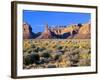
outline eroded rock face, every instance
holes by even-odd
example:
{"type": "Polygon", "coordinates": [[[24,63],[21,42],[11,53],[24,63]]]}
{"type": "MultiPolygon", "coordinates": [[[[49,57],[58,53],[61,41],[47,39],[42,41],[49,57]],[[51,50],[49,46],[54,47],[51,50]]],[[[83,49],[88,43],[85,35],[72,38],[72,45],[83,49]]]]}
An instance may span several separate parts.
{"type": "Polygon", "coordinates": [[[46,25],[44,32],[38,37],[36,38],[39,39],[51,39],[52,38],[52,34],[48,27],[48,25],[46,25]]]}
{"type": "Polygon", "coordinates": [[[90,39],[91,37],[91,24],[90,23],[82,24],[77,25],[79,24],[74,25],[70,25],[67,27],[59,27],[55,28],[57,27],[51,28],[47,25],[49,24],[46,24],[43,32],[37,33],[33,33],[32,30],[31,26],[25,23],[23,25],[23,38],[26,39],[90,39]]]}
{"type": "Polygon", "coordinates": [[[90,34],[90,27],[91,29],[90,24],[85,24],[80,28],[79,33],[80,34],[90,34]]]}
{"type": "Polygon", "coordinates": [[[91,37],[91,25],[89,24],[84,24],[79,30],[78,34],[74,37],[76,38],[85,39],[90,39],[91,37]]]}
{"type": "Polygon", "coordinates": [[[32,38],[33,35],[31,26],[26,23],[24,23],[23,26],[23,37],[24,39],[28,39],[32,38]]]}

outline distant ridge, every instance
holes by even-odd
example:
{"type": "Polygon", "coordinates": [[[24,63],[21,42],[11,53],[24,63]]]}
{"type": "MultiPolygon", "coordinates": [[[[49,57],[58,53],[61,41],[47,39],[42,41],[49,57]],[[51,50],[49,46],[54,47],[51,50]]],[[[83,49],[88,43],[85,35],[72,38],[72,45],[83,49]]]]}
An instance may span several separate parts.
{"type": "Polygon", "coordinates": [[[51,27],[49,27],[47,23],[45,26],[44,31],[40,33],[36,33],[36,34],[32,32],[32,30],[31,26],[25,23],[23,25],[24,29],[23,27],[24,31],[23,29],[24,32],[23,33],[24,39],[90,39],[91,37],[91,24],[90,23],[82,24],[78,24],[66,26],[51,27]]]}

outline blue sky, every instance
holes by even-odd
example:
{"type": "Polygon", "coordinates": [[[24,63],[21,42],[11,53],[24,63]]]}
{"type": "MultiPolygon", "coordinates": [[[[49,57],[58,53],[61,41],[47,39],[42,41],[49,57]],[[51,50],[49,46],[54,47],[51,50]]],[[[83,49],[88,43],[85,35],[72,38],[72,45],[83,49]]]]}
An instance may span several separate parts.
{"type": "Polygon", "coordinates": [[[44,30],[45,24],[48,24],[50,26],[54,26],[52,25],[59,26],[57,25],[64,26],[66,25],[66,26],[71,24],[86,23],[90,21],[91,17],[90,13],[82,13],[68,12],[58,12],[44,11],[37,11],[27,10],[23,10],[23,22],[25,22],[31,25],[32,29],[32,31],[36,33],[39,32],[43,32],[44,30]]]}

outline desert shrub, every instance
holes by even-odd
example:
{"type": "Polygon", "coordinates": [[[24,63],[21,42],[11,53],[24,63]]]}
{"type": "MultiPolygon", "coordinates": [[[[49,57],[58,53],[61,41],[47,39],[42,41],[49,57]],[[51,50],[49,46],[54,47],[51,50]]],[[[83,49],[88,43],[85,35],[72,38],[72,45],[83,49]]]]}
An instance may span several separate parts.
{"type": "Polygon", "coordinates": [[[34,52],[38,52],[36,53],[41,52],[47,48],[43,47],[40,47],[42,48],[38,47],[34,49],[34,52]]]}
{"type": "Polygon", "coordinates": [[[71,61],[72,65],[76,64],[75,65],[79,62],[80,57],[79,54],[79,50],[75,49],[77,50],[72,51],[69,56],[69,60],[71,61]]]}
{"type": "Polygon", "coordinates": [[[49,43],[44,44],[47,46],[48,44],[49,43]]]}
{"type": "Polygon", "coordinates": [[[55,44],[54,43],[52,47],[55,48],[58,46],[55,44]]]}
{"type": "Polygon", "coordinates": [[[59,50],[61,50],[63,47],[59,45],[60,46],[55,47],[59,50]]]}
{"type": "Polygon", "coordinates": [[[28,53],[31,54],[32,50],[30,50],[32,49],[28,50],[28,53]]]}
{"type": "Polygon", "coordinates": [[[58,60],[59,59],[61,55],[57,54],[54,56],[55,61],[56,60],[58,60]]]}
{"type": "Polygon", "coordinates": [[[51,57],[50,53],[48,51],[44,51],[46,52],[43,52],[41,56],[45,58],[47,58],[51,57]]]}
{"type": "Polygon", "coordinates": [[[27,50],[25,49],[23,49],[24,54],[27,50]]]}
{"type": "Polygon", "coordinates": [[[33,44],[32,43],[31,48],[35,48],[37,47],[33,44]]]}
{"type": "Polygon", "coordinates": [[[34,53],[30,55],[30,60],[31,64],[36,62],[40,60],[40,58],[39,54],[34,53]]]}
{"type": "Polygon", "coordinates": [[[42,47],[40,48],[39,49],[40,52],[46,49],[45,47],[42,47]]]}
{"type": "Polygon", "coordinates": [[[90,66],[91,64],[91,63],[90,59],[80,59],[79,63],[77,64],[80,66],[90,66]]]}
{"type": "Polygon", "coordinates": [[[23,61],[25,65],[27,65],[35,63],[40,60],[40,59],[39,55],[35,53],[36,54],[32,54],[25,56],[24,57],[24,61],[23,61]]]}
{"type": "Polygon", "coordinates": [[[79,55],[77,54],[73,55],[70,55],[70,60],[73,61],[78,61],[79,59],[79,55]]]}
{"type": "Polygon", "coordinates": [[[39,51],[39,47],[38,47],[34,49],[34,52],[38,53],[39,51]]]}
{"type": "Polygon", "coordinates": [[[77,49],[74,48],[70,49],[70,53],[69,51],[70,55],[80,54],[79,53],[81,52],[77,49]]]}
{"type": "Polygon", "coordinates": [[[89,59],[90,58],[90,54],[86,53],[81,53],[80,56],[81,59],[89,59]]]}
{"type": "Polygon", "coordinates": [[[25,65],[29,65],[30,63],[30,56],[28,55],[23,57],[23,62],[25,65]]]}
{"type": "Polygon", "coordinates": [[[91,63],[91,53],[90,55],[91,51],[89,50],[82,50],[80,54],[80,60],[79,65],[82,66],[89,66],[91,63]]]}
{"type": "Polygon", "coordinates": [[[79,45],[76,44],[72,46],[75,48],[79,48],[79,45]]]}

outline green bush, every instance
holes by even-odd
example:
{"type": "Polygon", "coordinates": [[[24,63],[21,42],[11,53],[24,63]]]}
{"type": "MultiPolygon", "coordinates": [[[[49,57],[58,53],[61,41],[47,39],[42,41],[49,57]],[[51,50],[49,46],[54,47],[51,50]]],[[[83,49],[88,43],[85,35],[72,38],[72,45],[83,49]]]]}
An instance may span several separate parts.
{"type": "Polygon", "coordinates": [[[25,65],[29,65],[30,63],[30,56],[28,55],[26,56],[24,56],[23,61],[23,62],[25,65]]]}
{"type": "Polygon", "coordinates": [[[33,44],[32,43],[31,48],[35,48],[37,47],[33,44]]]}
{"type": "Polygon", "coordinates": [[[57,46],[57,49],[60,50],[64,47],[61,46],[57,46]]]}
{"type": "Polygon", "coordinates": [[[30,62],[31,64],[36,62],[40,60],[40,58],[39,54],[35,54],[37,53],[33,54],[35,53],[31,54],[30,57],[30,62]]]}
{"type": "Polygon", "coordinates": [[[44,48],[46,47],[40,47],[42,48],[38,47],[34,49],[34,52],[38,52],[36,53],[41,52],[46,49],[44,48]]]}
{"type": "Polygon", "coordinates": [[[50,53],[47,51],[43,53],[42,54],[41,56],[45,58],[47,58],[51,57],[50,53]]]}
{"type": "Polygon", "coordinates": [[[56,54],[54,58],[56,60],[58,60],[59,59],[61,55],[57,54],[56,54]]]}
{"type": "Polygon", "coordinates": [[[34,53],[33,54],[29,54],[31,55],[24,56],[24,64],[27,65],[35,63],[40,60],[40,56],[38,54],[34,53]]]}

